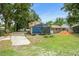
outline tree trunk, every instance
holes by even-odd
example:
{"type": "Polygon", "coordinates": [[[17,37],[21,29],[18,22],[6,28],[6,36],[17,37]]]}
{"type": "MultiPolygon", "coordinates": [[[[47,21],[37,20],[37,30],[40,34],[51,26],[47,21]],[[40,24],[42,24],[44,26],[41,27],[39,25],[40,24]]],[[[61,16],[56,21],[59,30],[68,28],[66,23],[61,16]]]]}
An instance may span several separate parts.
{"type": "Polygon", "coordinates": [[[15,23],[15,31],[16,31],[20,30],[18,28],[18,23],[15,23]]]}
{"type": "Polygon", "coordinates": [[[6,19],[5,22],[5,33],[8,33],[8,23],[6,19]]]}

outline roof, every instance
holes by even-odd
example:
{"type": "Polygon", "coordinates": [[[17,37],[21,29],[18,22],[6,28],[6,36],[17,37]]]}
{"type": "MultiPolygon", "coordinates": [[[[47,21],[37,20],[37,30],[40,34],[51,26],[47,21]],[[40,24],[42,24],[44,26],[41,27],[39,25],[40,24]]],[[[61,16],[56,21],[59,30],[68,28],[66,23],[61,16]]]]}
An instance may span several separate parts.
{"type": "Polygon", "coordinates": [[[53,25],[50,27],[55,28],[61,28],[61,26],[57,25],[53,25]]]}
{"type": "Polygon", "coordinates": [[[65,25],[60,26],[58,25],[53,25],[50,27],[55,28],[71,28],[69,26],[65,25]]]}
{"type": "Polygon", "coordinates": [[[79,26],[79,24],[76,24],[71,27],[74,27],[79,26]]]}
{"type": "Polygon", "coordinates": [[[63,24],[62,27],[63,28],[69,28],[71,27],[67,24],[63,24]]]}
{"type": "Polygon", "coordinates": [[[37,24],[32,27],[50,27],[46,24],[40,23],[41,24],[37,24]]]}
{"type": "Polygon", "coordinates": [[[36,21],[29,23],[29,26],[32,27],[38,24],[40,24],[40,22],[36,21]]]}

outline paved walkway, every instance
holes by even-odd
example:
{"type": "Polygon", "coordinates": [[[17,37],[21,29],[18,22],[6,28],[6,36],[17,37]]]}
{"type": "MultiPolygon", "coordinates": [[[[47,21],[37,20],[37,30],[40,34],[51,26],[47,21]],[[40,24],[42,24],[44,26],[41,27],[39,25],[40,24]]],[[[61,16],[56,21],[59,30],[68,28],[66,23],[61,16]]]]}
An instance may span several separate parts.
{"type": "Polygon", "coordinates": [[[12,44],[13,46],[20,45],[29,45],[30,43],[30,41],[25,37],[23,32],[15,32],[17,33],[13,33],[11,37],[12,44]]]}

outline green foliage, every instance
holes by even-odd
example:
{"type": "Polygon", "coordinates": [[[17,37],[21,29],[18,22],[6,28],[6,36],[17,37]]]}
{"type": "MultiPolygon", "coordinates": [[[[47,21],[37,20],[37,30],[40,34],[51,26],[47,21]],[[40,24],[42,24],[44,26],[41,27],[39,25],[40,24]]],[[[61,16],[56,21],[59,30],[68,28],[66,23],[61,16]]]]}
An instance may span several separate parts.
{"type": "Polygon", "coordinates": [[[48,24],[50,27],[53,23],[53,21],[49,21],[45,24],[48,24]]]}
{"type": "Polygon", "coordinates": [[[49,38],[54,37],[54,35],[44,35],[44,38],[49,38]]]}
{"type": "Polygon", "coordinates": [[[66,20],[63,18],[57,18],[55,22],[53,24],[61,26],[61,25],[66,24],[66,20]]]}
{"type": "Polygon", "coordinates": [[[0,15],[2,15],[1,19],[4,21],[5,25],[5,32],[6,32],[8,31],[6,30],[11,31],[11,26],[15,26],[14,27],[16,32],[17,31],[20,29],[25,28],[29,28],[29,23],[33,21],[38,21],[40,19],[38,15],[36,14],[34,10],[31,9],[33,8],[31,8],[33,4],[29,3],[16,3],[10,4],[12,3],[5,3],[7,4],[2,3],[1,5],[0,3],[0,15]],[[14,22],[14,25],[13,24],[14,22]]]}
{"type": "Polygon", "coordinates": [[[55,25],[59,25],[60,26],[64,24],[68,24],[67,23],[66,19],[62,18],[56,18],[56,20],[54,21],[48,21],[46,24],[50,25],[48,26],[55,25]]]}
{"type": "Polygon", "coordinates": [[[10,26],[12,17],[13,15],[12,16],[12,11],[10,11],[14,8],[12,6],[14,5],[7,3],[9,4],[3,4],[5,3],[2,4],[1,2],[0,7],[0,15],[2,15],[1,20],[4,21],[5,25],[5,32],[7,32],[7,30],[10,26]]]}
{"type": "Polygon", "coordinates": [[[63,8],[62,9],[66,12],[68,12],[68,15],[67,20],[70,25],[78,24],[76,23],[79,22],[79,4],[77,3],[65,3],[63,8]]]}

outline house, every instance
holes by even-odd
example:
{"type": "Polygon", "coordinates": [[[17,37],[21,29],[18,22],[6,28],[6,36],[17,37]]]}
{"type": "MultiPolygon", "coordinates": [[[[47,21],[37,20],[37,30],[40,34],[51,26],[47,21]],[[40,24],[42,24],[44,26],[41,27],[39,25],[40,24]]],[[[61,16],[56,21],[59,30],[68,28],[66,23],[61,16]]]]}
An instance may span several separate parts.
{"type": "Polygon", "coordinates": [[[53,31],[53,33],[58,33],[62,31],[70,31],[70,27],[69,26],[64,24],[64,25],[61,26],[57,25],[52,25],[51,27],[51,31],[53,31]]]}
{"type": "Polygon", "coordinates": [[[3,36],[5,32],[4,31],[5,27],[1,26],[0,27],[0,36],[3,36]]]}
{"type": "Polygon", "coordinates": [[[50,34],[50,28],[47,24],[39,23],[41,24],[37,24],[31,27],[31,34],[50,34]]]}
{"type": "Polygon", "coordinates": [[[6,28],[2,26],[1,25],[0,30],[4,30],[6,28]]]}
{"type": "Polygon", "coordinates": [[[75,33],[79,33],[79,24],[76,24],[72,26],[72,28],[75,33]]]}

